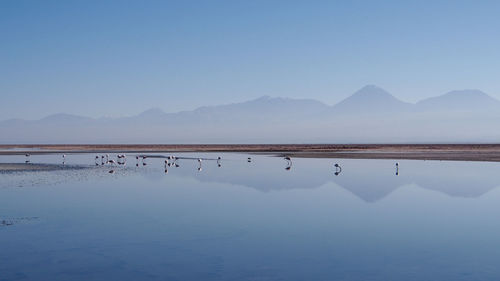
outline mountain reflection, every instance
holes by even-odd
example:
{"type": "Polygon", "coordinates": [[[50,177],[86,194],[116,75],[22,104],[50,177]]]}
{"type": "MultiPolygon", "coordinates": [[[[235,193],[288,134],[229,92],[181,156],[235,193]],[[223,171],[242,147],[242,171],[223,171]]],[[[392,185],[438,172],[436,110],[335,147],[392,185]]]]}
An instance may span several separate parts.
{"type": "MultiPolygon", "coordinates": [[[[181,155],[174,161],[168,161],[163,157],[145,156],[128,167],[125,165],[101,166],[93,156],[84,155],[72,156],[70,165],[59,165],[59,155],[52,155],[32,157],[30,161],[38,163],[32,165],[51,165],[57,168],[53,171],[39,172],[30,171],[0,174],[1,187],[8,187],[47,184],[56,184],[99,177],[110,174],[121,177],[136,174],[156,180],[168,179],[168,177],[176,177],[193,178],[201,182],[228,184],[248,187],[263,192],[272,192],[295,189],[313,189],[332,183],[348,191],[365,202],[377,202],[401,187],[413,184],[425,189],[439,192],[452,197],[475,198],[480,196],[500,185],[500,163],[483,162],[422,161],[412,160],[322,159],[289,158],[275,157],[258,155],[232,154],[207,155],[203,157],[195,153],[181,155]],[[148,166],[144,160],[148,157],[148,166]]],[[[26,160],[12,155],[1,159],[8,165],[19,165],[26,160]]]]}
{"type": "Polygon", "coordinates": [[[224,169],[212,172],[209,170],[205,173],[194,176],[186,170],[180,170],[179,175],[196,177],[199,181],[224,183],[249,187],[263,192],[267,192],[292,189],[315,188],[331,183],[338,185],[366,202],[375,202],[384,198],[397,189],[406,185],[414,184],[424,189],[436,191],[454,197],[474,198],[482,195],[500,185],[500,176],[497,171],[500,167],[499,163],[463,162],[433,161],[404,161],[399,163],[398,174],[395,174],[395,161],[389,160],[370,160],[308,159],[293,159],[294,169],[290,170],[283,170],[282,162],[274,158],[260,157],[247,165],[242,165],[238,162],[226,164],[224,169]],[[338,171],[334,165],[335,161],[342,165],[342,172],[335,176],[338,171]]]}

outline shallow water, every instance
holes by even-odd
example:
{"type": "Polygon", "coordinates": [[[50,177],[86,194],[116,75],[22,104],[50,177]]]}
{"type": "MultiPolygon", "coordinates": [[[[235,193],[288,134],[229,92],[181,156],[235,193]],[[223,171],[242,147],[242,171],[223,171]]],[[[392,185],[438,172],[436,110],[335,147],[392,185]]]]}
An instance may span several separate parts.
{"type": "MultiPolygon", "coordinates": [[[[498,280],[500,276],[498,264],[500,257],[500,221],[495,218],[500,212],[500,163],[425,161],[400,161],[397,176],[394,160],[294,159],[290,170],[283,158],[238,154],[176,154],[196,158],[178,160],[179,167],[168,167],[165,174],[164,158],[148,158],[145,165],[129,154],[126,166],[108,167],[94,164],[94,154],[67,155],[64,166],[60,155],[31,155],[31,163],[55,164],[61,168],[48,171],[15,171],[0,173],[0,280],[498,280]],[[215,159],[219,156],[223,157],[220,168],[215,160],[202,160],[200,172],[197,158],[215,159]],[[339,163],[343,170],[336,177],[333,163],[339,163]]],[[[1,163],[24,163],[25,156],[0,156],[1,163]]]]}

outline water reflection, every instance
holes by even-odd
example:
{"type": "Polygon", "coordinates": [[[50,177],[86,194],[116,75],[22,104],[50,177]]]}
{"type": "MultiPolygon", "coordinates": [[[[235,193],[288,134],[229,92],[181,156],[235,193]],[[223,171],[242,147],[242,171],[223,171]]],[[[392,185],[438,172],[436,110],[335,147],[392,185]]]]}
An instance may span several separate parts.
{"type": "MultiPolygon", "coordinates": [[[[301,280],[496,280],[500,278],[498,238],[500,234],[500,223],[491,215],[500,212],[500,190],[493,190],[500,185],[499,163],[419,161],[400,161],[395,170],[395,160],[311,159],[293,158],[293,169],[285,170],[283,158],[253,155],[249,164],[247,155],[233,154],[180,154],[170,158],[151,153],[129,165],[100,164],[101,157],[94,155],[68,155],[65,166],[60,163],[61,155],[32,155],[30,164],[26,166],[24,156],[1,156],[0,163],[17,163],[19,170],[0,173],[0,239],[5,242],[0,253],[0,279],[13,280],[301,280]],[[141,164],[147,157],[147,166],[141,164]]],[[[115,155],[109,155],[108,160],[118,160],[115,155]]]]}
{"type": "MultiPolygon", "coordinates": [[[[135,170],[134,173],[144,171],[150,172],[163,166],[162,173],[167,174],[170,167],[176,168],[176,176],[191,177],[203,182],[213,182],[240,185],[266,192],[274,190],[301,189],[317,188],[332,182],[367,202],[375,202],[387,196],[397,189],[410,184],[415,184],[422,188],[436,191],[455,197],[479,197],[499,185],[499,177],[497,173],[498,163],[466,162],[424,161],[404,160],[405,172],[402,176],[399,172],[400,162],[395,162],[395,173],[390,174],[392,160],[358,160],[346,159],[342,160],[344,168],[338,163],[333,164],[335,178],[328,171],[328,167],[333,161],[329,159],[296,159],[292,162],[291,158],[287,156],[283,158],[286,162],[285,171],[290,172],[294,162],[296,167],[293,173],[281,174],[276,157],[259,156],[259,165],[248,166],[243,164],[244,155],[235,155],[229,154],[225,157],[226,169],[214,170],[212,165],[203,165],[204,162],[215,162],[217,169],[222,167],[222,157],[210,155],[183,154],[178,156],[150,155],[137,155],[135,168],[146,167],[148,158],[151,163],[151,169],[141,170],[135,170]],[[196,171],[205,173],[194,174],[189,167],[193,167],[196,171]],[[181,168],[180,162],[184,162],[185,169],[181,168]]],[[[111,167],[108,173],[114,173],[119,166],[123,171],[132,172],[126,169],[126,156],[118,153],[116,161],[107,154],[93,157],[96,165],[111,167]],[[106,162],[98,163],[99,159],[106,162]]],[[[87,155],[75,155],[71,158],[75,161],[67,168],[89,168],[87,155]]],[[[37,162],[32,165],[56,165],[54,164],[43,164],[44,156],[38,156],[37,162]]],[[[15,158],[12,156],[0,156],[3,163],[15,158]]],[[[52,166],[52,170],[62,169],[62,166],[52,166]]],[[[45,159],[53,159],[53,156],[45,156],[45,159]]]]}

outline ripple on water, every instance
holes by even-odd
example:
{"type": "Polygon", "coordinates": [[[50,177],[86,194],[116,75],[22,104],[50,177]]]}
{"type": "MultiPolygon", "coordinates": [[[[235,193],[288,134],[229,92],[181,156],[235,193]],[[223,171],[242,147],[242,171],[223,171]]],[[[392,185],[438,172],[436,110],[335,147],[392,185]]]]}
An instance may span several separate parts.
{"type": "Polygon", "coordinates": [[[29,186],[50,185],[55,185],[69,182],[84,181],[94,178],[109,176],[112,169],[114,175],[124,175],[134,170],[133,168],[126,167],[112,168],[105,166],[83,165],[44,164],[16,163],[0,163],[0,188],[25,187],[29,186]]]}

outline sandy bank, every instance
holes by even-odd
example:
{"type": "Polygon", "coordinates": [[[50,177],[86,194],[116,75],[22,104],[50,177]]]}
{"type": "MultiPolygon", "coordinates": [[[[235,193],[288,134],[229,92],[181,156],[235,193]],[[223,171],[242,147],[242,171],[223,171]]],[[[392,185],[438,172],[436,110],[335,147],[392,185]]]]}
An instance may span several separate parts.
{"type": "Polygon", "coordinates": [[[500,144],[194,144],[190,145],[174,144],[170,145],[156,144],[137,144],[89,145],[82,144],[78,145],[0,145],[0,155],[44,154],[55,153],[146,153],[151,152],[164,153],[187,152],[227,152],[258,153],[274,155],[287,155],[293,157],[322,158],[382,159],[403,159],[436,160],[477,161],[500,161],[500,144]]]}

